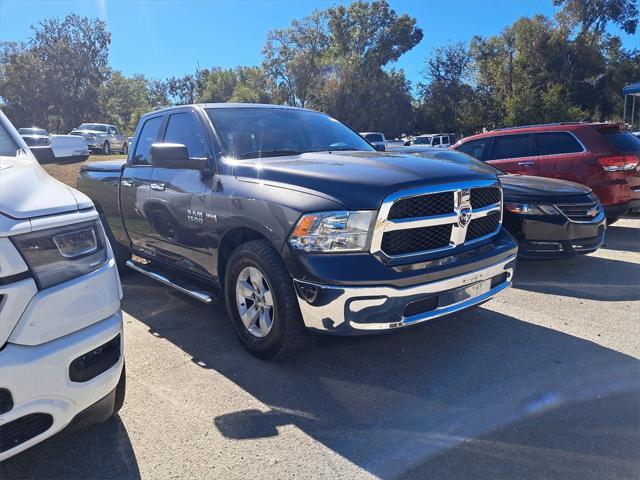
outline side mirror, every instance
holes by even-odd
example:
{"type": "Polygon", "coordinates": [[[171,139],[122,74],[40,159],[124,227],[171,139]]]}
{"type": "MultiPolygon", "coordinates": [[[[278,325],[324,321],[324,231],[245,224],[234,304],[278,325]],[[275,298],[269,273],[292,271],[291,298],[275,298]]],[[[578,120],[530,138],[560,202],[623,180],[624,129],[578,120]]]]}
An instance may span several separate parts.
{"type": "Polygon", "coordinates": [[[386,151],[386,148],[384,144],[375,144],[374,147],[377,151],[383,152],[386,151]]]}
{"type": "Polygon", "coordinates": [[[155,143],[151,145],[149,155],[151,165],[161,168],[177,169],[208,170],[209,163],[207,158],[189,158],[186,146],[182,144],[166,143],[155,143]]]}

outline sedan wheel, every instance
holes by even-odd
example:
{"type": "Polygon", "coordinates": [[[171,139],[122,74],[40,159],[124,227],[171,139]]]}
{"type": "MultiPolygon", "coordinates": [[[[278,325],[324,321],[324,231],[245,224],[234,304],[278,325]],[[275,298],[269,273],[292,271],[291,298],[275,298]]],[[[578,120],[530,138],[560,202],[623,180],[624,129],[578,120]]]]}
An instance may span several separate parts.
{"type": "Polygon", "coordinates": [[[262,338],[269,334],[273,325],[274,304],[271,289],[265,277],[257,268],[249,266],[244,268],[238,276],[236,283],[236,299],[238,312],[244,326],[251,335],[258,338],[262,338]]]}

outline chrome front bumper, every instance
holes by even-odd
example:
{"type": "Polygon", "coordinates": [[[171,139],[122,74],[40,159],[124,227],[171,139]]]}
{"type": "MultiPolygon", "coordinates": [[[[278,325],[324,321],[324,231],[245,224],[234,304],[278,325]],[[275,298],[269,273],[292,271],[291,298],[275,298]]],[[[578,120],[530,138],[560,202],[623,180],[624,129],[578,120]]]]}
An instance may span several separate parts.
{"type": "Polygon", "coordinates": [[[454,313],[484,302],[512,285],[516,256],[512,256],[500,262],[487,267],[443,280],[401,288],[385,286],[341,286],[319,285],[294,279],[295,288],[303,319],[307,328],[317,331],[344,335],[373,333],[400,328],[454,313]]]}

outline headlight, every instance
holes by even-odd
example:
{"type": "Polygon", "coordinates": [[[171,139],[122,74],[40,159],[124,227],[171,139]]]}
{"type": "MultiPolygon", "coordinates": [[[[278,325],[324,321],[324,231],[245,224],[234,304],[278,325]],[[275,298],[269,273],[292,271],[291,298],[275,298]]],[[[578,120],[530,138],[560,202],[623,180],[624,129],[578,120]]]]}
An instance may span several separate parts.
{"type": "Polygon", "coordinates": [[[504,207],[507,211],[515,214],[536,215],[558,215],[559,213],[555,207],[551,205],[538,204],[516,203],[508,202],[504,202],[504,207]]]}
{"type": "Polygon", "coordinates": [[[362,251],[366,250],[368,238],[375,211],[331,211],[306,214],[301,217],[293,231],[289,240],[291,247],[309,252],[331,252],[362,251]]]}
{"type": "Polygon", "coordinates": [[[101,267],[107,260],[107,252],[106,245],[101,224],[97,220],[79,223],[66,226],[42,230],[27,234],[14,236],[12,240],[21,253],[33,274],[40,289],[44,289],[91,272],[101,267]]]}

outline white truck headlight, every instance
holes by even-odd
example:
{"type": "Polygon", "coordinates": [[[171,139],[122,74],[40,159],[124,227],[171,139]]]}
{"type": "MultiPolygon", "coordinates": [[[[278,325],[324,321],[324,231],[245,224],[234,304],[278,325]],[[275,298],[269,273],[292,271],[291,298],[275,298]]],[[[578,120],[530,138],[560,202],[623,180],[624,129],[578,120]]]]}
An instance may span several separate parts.
{"type": "Polygon", "coordinates": [[[101,267],[107,260],[107,249],[102,227],[98,220],[42,230],[12,237],[13,242],[24,258],[34,276],[39,288],[44,289],[91,272],[101,267]]]}
{"type": "Polygon", "coordinates": [[[366,251],[369,235],[376,211],[330,211],[305,214],[298,221],[288,241],[293,248],[309,252],[347,252],[366,251]]]}

